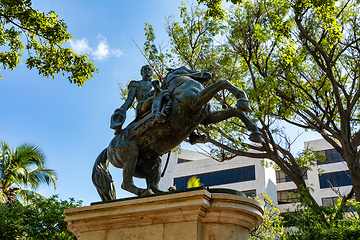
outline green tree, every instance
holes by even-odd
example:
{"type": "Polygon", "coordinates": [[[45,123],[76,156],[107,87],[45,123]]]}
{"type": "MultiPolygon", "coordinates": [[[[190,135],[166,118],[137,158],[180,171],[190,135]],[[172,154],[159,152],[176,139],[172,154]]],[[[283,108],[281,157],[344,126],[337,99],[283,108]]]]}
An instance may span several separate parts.
{"type": "Polygon", "coordinates": [[[352,239],[355,240],[359,239],[360,233],[360,220],[358,214],[356,214],[360,207],[360,203],[355,201],[354,199],[350,200],[346,199],[346,197],[340,197],[336,202],[335,206],[321,206],[323,213],[324,211],[329,222],[329,226],[324,226],[318,216],[318,214],[311,209],[304,205],[298,205],[296,211],[292,213],[288,213],[289,217],[289,220],[284,221],[284,227],[291,227],[282,237],[282,239],[300,240],[304,239],[325,239],[348,240],[352,239]],[[338,211],[341,207],[342,211],[338,211]]]}
{"type": "MultiPolygon", "coordinates": [[[[298,66],[302,66],[301,71],[296,72],[298,77],[308,73],[310,77],[304,82],[312,82],[322,74],[312,75],[317,64],[304,57],[312,49],[301,48],[294,42],[292,33],[296,30],[292,13],[292,1],[240,1],[236,7],[225,18],[226,22],[218,21],[212,21],[214,31],[201,31],[210,18],[200,9],[187,11],[185,6],[180,7],[182,23],[168,21],[167,30],[169,34],[173,56],[181,64],[189,65],[189,58],[194,68],[203,69],[208,69],[214,73],[213,82],[222,77],[229,80],[235,85],[241,88],[245,88],[251,100],[253,111],[250,115],[260,126],[264,141],[261,146],[244,143],[246,132],[242,123],[235,119],[212,126],[206,126],[198,128],[208,136],[203,142],[213,143],[218,149],[214,148],[211,152],[220,157],[221,162],[236,156],[246,156],[256,158],[266,158],[272,160],[278,170],[285,172],[296,185],[304,203],[316,212],[325,225],[329,225],[327,218],[311,194],[311,189],[307,187],[303,176],[304,172],[314,165],[319,156],[310,150],[306,149],[296,157],[291,151],[291,141],[282,125],[290,123],[302,129],[317,129],[309,127],[315,122],[310,119],[302,118],[305,112],[314,111],[320,113],[316,108],[311,108],[311,98],[314,94],[300,94],[301,90],[295,89],[303,80],[294,85],[291,81],[285,81],[286,78],[295,74],[285,75],[292,72],[298,66]],[[291,102],[285,98],[292,95],[298,98],[298,105],[291,106],[291,102]],[[196,58],[197,52],[191,49],[202,49],[196,58]],[[224,40],[220,43],[215,39],[221,39],[222,35],[224,40]],[[195,41],[185,36],[194,36],[195,41]],[[248,152],[249,148],[258,152],[248,152]],[[210,41],[199,41],[203,38],[210,41]]],[[[216,101],[211,105],[214,110],[231,108],[234,104],[234,99],[225,91],[215,96],[216,101]]],[[[337,123],[327,122],[326,118],[318,117],[333,128],[337,123]]],[[[332,105],[329,101],[323,109],[330,111],[332,105]]],[[[320,89],[329,89],[321,81],[318,85],[320,89]]],[[[325,94],[322,99],[333,99],[331,94],[325,94]]],[[[324,93],[318,89],[316,94],[320,96],[324,93]]],[[[332,111],[331,116],[336,119],[336,112],[332,111]]],[[[321,16],[313,16],[314,19],[322,20],[321,16]]],[[[314,85],[307,88],[315,90],[314,85]]],[[[313,29],[322,29],[317,26],[313,29]]],[[[333,30],[335,37],[337,31],[333,30]]],[[[321,12],[325,9],[317,9],[321,12]]]]}
{"type": "MultiPolygon", "coordinates": [[[[230,159],[236,156],[244,156],[263,159],[270,159],[278,165],[277,169],[285,172],[296,184],[304,196],[308,196],[312,200],[308,203],[317,206],[316,201],[312,198],[309,190],[306,186],[302,171],[309,168],[314,162],[314,158],[307,157],[311,154],[305,154],[301,157],[296,157],[292,154],[284,131],[278,126],[277,121],[270,113],[276,102],[269,98],[268,90],[264,89],[264,96],[253,90],[251,74],[251,70],[243,56],[234,50],[234,46],[230,44],[231,38],[225,36],[233,19],[229,18],[227,23],[211,20],[200,7],[192,7],[189,11],[184,4],[180,8],[182,22],[168,21],[166,28],[170,38],[173,58],[178,59],[178,63],[190,66],[194,69],[209,69],[213,74],[212,82],[222,78],[229,80],[236,86],[250,92],[253,111],[250,116],[260,124],[264,142],[261,146],[245,143],[247,132],[245,126],[236,118],[210,126],[199,127],[199,130],[206,134],[207,138],[202,142],[214,144],[210,153],[213,158],[222,161],[230,159]],[[216,39],[225,39],[224,43],[216,39]],[[249,148],[257,151],[248,152],[249,148]]],[[[212,110],[228,109],[234,106],[235,100],[226,90],[214,96],[216,100],[212,102],[212,110]]],[[[241,16],[248,21],[242,26],[250,25],[258,15],[255,10],[249,11],[255,6],[247,3],[243,11],[248,13],[241,16]]],[[[270,36],[262,38],[264,42],[269,42],[270,36]]],[[[245,29],[242,33],[249,35],[250,29],[245,29]]],[[[262,19],[262,24],[267,24],[266,19],[262,19]]],[[[251,45],[251,40],[243,42],[251,45]]],[[[240,15],[239,11],[235,12],[240,15]]]]}
{"type": "Polygon", "coordinates": [[[264,221],[261,225],[257,227],[250,232],[250,240],[268,240],[279,239],[284,234],[284,230],[282,222],[283,218],[280,214],[280,211],[272,201],[270,197],[266,194],[259,195],[261,196],[254,197],[255,200],[263,204],[265,212],[263,217],[264,221]]]}
{"type": "MultiPolygon", "coordinates": [[[[360,52],[359,43],[359,14],[360,2],[355,0],[339,1],[315,1],[309,0],[299,1],[272,0],[268,1],[242,1],[236,10],[240,13],[234,17],[229,28],[231,37],[230,42],[236,52],[242,55],[247,61],[254,91],[252,97],[265,93],[269,101],[273,102],[269,109],[268,114],[301,128],[318,132],[338,152],[344,157],[350,172],[356,200],[360,202],[360,152],[359,107],[360,102],[359,73],[360,52]],[[248,9],[254,13],[253,21],[247,21],[244,16],[246,6],[255,6],[248,9]],[[266,18],[266,25],[261,21],[266,18]]],[[[264,101],[264,96],[256,96],[264,101]]]]}
{"type": "MultiPolygon", "coordinates": [[[[62,74],[69,73],[68,80],[72,83],[82,86],[86,80],[93,77],[93,73],[98,70],[94,66],[92,60],[88,59],[87,55],[77,55],[69,48],[65,48],[61,46],[73,37],[67,31],[67,27],[64,21],[61,19],[52,11],[46,14],[32,8],[32,4],[31,0],[0,0],[0,45],[3,49],[0,53],[0,64],[6,69],[13,70],[19,63],[25,47],[28,54],[26,61],[27,68],[36,68],[41,75],[54,78],[54,75],[62,72],[62,74]],[[23,35],[26,39],[26,44],[22,39],[23,35]]],[[[2,76],[0,74],[0,81],[2,76]]]]}
{"type": "Polygon", "coordinates": [[[58,199],[56,195],[47,199],[39,198],[34,198],[31,205],[23,205],[18,202],[11,204],[0,203],[0,239],[7,240],[21,239],[34,240],[45,240],[49,239],[64,240],[77,239],[72,233],[67,230],[68,223],[64,221],[65,216],[64,213],[64,209],[75,208],[81,206],[81,201],[76,201],[72,198],[67,201],[58,199]]]}
{"type": "Polygon", "coordinates": [[[55,171],[51,169],[47,169],[46,166],[45,156],[39,147],[29,144],[22,144],[15,149],[10,149],[9,145],[5,141],[1,140],[0,143],[0,203],[14,203],[18,198],[26,202],[31,201],[32,197],[36,196],[43,197],[34,191],[42,184],[50,185],[52,183],[55,188],[57,179],[55,171]],[[33,190],[23,189],[25,188],[29,188],[33,190]]]}

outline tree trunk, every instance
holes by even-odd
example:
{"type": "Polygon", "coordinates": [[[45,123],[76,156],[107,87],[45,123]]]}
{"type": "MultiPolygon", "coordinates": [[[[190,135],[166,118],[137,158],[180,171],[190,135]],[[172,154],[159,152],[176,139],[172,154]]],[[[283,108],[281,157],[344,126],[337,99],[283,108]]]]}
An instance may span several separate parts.
{"type": "Polygon", "coordinates": [[[352,183],[354,190],[356,202],[360,202],[360,169],[359,160],[357,160],[352,163],[354,164],[349,164],[348,162],[348,166],[352,183]]]}

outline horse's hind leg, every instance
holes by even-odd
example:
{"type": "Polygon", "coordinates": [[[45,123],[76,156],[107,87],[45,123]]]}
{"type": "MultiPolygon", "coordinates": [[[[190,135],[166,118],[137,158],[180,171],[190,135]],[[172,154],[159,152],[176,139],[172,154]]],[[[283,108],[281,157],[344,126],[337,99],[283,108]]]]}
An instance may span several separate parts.
{"type": "Polygon", "coordinates": [[[236,87],[228,81],[226,80],[221,79],[216,82],[215,83],[210,85],[201,91],[197,96],[194,102],[191,106],[192,109],[196,109],[201,107],[211,100],[212,97],[219,91],[225,89],[232,93],[238,101],[236,105],[237,108],[243,111],[247,112],[251,111],[251,108],[247,97],[244,91],[236,87]]]}
{"type": "Polygon", "coordinates": [[[211,112],[207,115],[205,117],[203,121],[202,122],[203,125],[206,125],[216,123],[228,119],[232,117],[238,117],[245,125],[247,129],[247,130],[251,131],[251,133],[249,137],[249,140],[260,143],[263,142],[261,135],[261,133],[258,128],[256,124],[251,121],[249,117],[245,115],[243,111],[239,111],[241,110],[234,108],[230,108],[232,109],[228,109],[220,111],[211,112]]]}
{"type": "Polygon", "coordinates": [[[161,159],[158,155],[154,160],[156,161],[149,161],[151,164],[151,166],[147,167],[145,170],[146,176],[147,188],[152,190],[154,193],[158,193],[163,192],[158,188],[158,184],[160,180],[161,176],[161,159]]]}

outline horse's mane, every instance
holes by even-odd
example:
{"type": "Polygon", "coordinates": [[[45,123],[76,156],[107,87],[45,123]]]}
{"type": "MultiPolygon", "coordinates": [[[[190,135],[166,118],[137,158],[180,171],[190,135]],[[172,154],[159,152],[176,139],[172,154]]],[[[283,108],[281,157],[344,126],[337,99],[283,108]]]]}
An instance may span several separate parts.
{"type": "MultiPolygon", "coordinates": [[[[202,84],[204,81],[202,78],[193,76],[192,74],[201,73],[198,71],[189,69],[184,66],[181,66],[181,67],[173,69],[174,68],[167,68],[165,69],[169,71],[168,72],[165,77],[164,80],[162,87],[162,89],[167,89],[169,85],[169,84],[175,77],[184,76],[189,77],[194,80],[199,82],[202,84]]],[[[209,79],[207,79],[205,78],[205,81],[209,79]]]]}

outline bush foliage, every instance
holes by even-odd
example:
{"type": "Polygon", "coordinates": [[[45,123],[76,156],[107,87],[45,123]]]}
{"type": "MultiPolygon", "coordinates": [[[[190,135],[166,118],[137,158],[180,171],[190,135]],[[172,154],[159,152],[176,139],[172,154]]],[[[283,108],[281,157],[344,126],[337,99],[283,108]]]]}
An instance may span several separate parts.
{"type": "Polygon", "coordinates": [[[35,199],[32,204],[27,205],[23,205],[18,201],[13,204],[6,204],[0,203],[0,239],[5,240],[13,240],[15,239],[20,240],[24,239],[31,240],[53,239],[60,240],[64,240],[77,239],[72,233],[67,230],[67,222],[63,221],[65,217],[64,213],[64,209],[75,208],[81,206],[81,201],[75,201],[72,197],[68,200],[59,200],[57,194],[47,199],[39,198],[35,199]]]}

